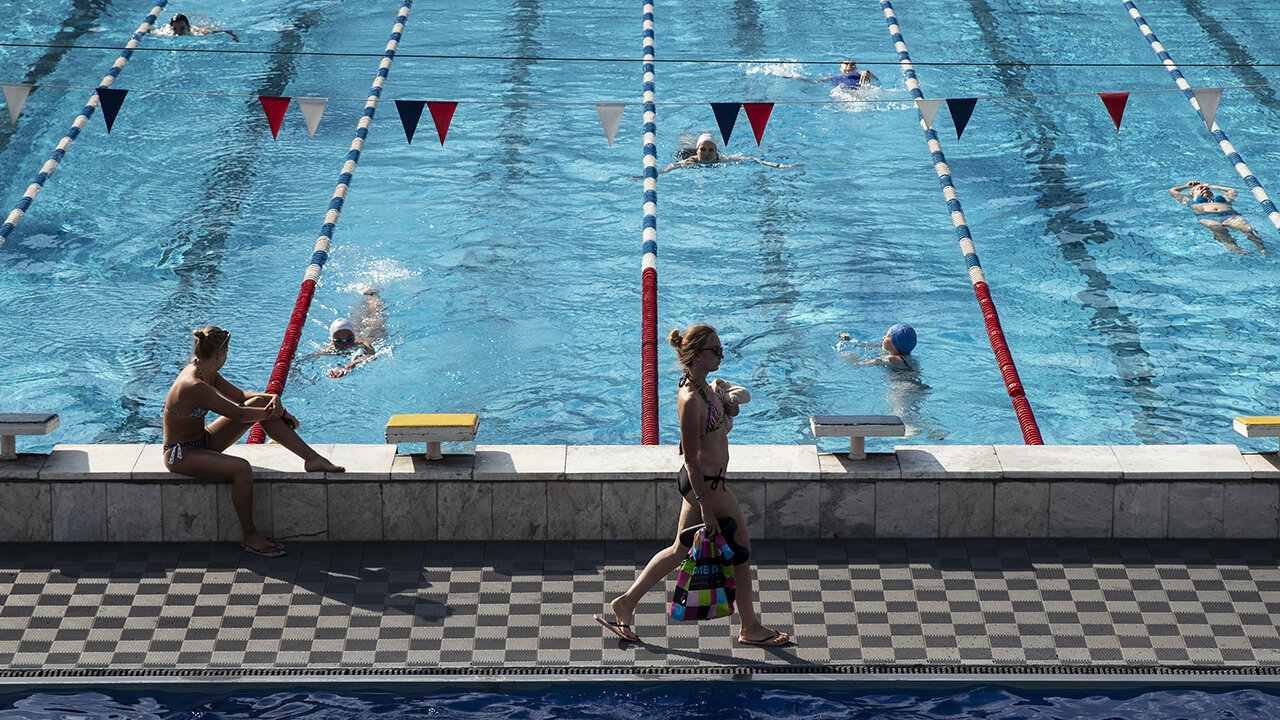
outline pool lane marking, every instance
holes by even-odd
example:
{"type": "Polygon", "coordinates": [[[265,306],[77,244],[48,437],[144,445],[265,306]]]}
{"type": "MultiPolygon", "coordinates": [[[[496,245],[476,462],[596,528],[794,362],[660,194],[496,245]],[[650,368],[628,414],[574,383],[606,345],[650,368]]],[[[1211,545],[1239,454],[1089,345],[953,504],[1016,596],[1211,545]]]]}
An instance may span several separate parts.
{"type": "MultiPolygon", "coordinates": [[[[308,266],[267,387],[266,393],[277,394],[282,393],[318,281],[328,256],[332,238],[355,170],[398,45],[413,0],[403,0],[381,60],[361,117],[342,168],[308,266]]],[[[260,445],[265,439],[265,434],[259,425],[255,424],[250,432],[247,442],[260,445]]]]}
{"type": "Polygon", "coordinates": [[[657,357],[657,187],[655,57],[654,34],[654,4],[646,0],[642,11],[643,43],[642,72],[643,76],[643,133],[642,272],[641,421],[642,445],[659,445],[657,357]]]}
{"type": "MultiPolygon", "coordinates": [[[[1265,190],[1230,142],[1215,120],[1211,123],[1206,123],[1215,141],[1262,207],[1264,212],[1276,228],[1280,230],[1280,212],[1267,194],[1265,190]]],[[[1206,119],[1192,88],[1157,37],[1131,0],[1121,0],[1131,17],[1177,85],[1202,120],[1206,119]]]]}
{"type": "MultiPolygon", "coordinates": [[[[101,102],[96,92],[90,98],[73,123],[70,129],[58,144],[14,208],[0,227],[0,245],[1,247],[25,214],[33,201],[101,102]]],[[[124,66],[128,61],[141,40],[149,31],[167,4],[168,0],[160,0],[152,9],[144,21],[133,34],[107,74],[97,88],[110,88],[124,66]]]]}
{"type": "MultiPolygon", "coordinates": [[[[920,121],[965,261],[970,279],[982,310],[989,339],[1026,443],[1030,445],[1042,445],[1043,441],[1001,327],[995,305],[990,293],[967,222],[936,132],[921,113],[920,121]]],[[[908,88],[915,100],[920,101],[925,99],[920,87],[893,8],[889,0],[880,1],[908,88]]]]}

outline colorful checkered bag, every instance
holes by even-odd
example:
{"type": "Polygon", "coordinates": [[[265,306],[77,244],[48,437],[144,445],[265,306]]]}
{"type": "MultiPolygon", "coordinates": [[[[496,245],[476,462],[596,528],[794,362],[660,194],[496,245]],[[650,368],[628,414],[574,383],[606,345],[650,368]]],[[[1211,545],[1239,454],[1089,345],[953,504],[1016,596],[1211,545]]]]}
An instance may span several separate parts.
{"type": "Polygon", "coordinates": [[[688,555],[681,565],[676,587],[673,593],[669,614],[674,620],[700,620],[731,616],[734,612],[735,588],[734,569],[731,561],[733,554],[722,535],[716,535],[713,542],[704,536],[703,529],[698,529],[688,555]]]}

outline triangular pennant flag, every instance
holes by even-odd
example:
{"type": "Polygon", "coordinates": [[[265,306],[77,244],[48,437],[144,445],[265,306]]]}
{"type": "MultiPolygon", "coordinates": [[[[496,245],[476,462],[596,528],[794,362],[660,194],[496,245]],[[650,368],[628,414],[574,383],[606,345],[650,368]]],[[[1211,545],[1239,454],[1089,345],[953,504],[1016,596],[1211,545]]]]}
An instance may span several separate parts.
{"type": "Polygon", "coordinates": [[[10,113],[12,122],[16,125],[18,117],[32,88],[30,84],[10,84],[6,83],[2,85],[5,101],[10,113]]]}
{"type": "Polygon", "coordinates": [[[738,115],[742,103],[710,103],[721,133],[722,145],[727,146],[738,115]]]}
{"type": "Polygon", "coordinates": [[[1122,116],[1129,96],[1129,92],[1113,92],[1109,93],[1098,93],[1107,109],[1118,131],[1120,127],[1122,116]]]}
{"type": "Polygon", "coordinates": [[[616,133],[625,105],[620,103],[598,103],[596,107],[600,120],[606,135],[609,146],[611,147],[616,133]]]}
{"type": "Polygon", "coordinates": [[[957,140],[960,139],[961,135],[971,116],[976,104],[976,98],[962,98],[950,99],[949,97],[946,101],[954,122],[957,134],[957,140]]]}
{"type": "Polygon", "coordinates": [[[395,104],[405,131],[408,143],[410,144],[414,135],[426,101],[406,100],[396,100],[395,104]]]}
{"type": "Polygon", "coordinates": [[[443,145],[448,129],[457,106],[457,102],[428,102],[427,104],[437,131],[440,140],[440,144],[443,145]]]}
{"type": "Polygon", "coordinates": [[[749,122],[752,127],[758,147],[773,107],[773,103],[743,103],[743,107],[746,112],[749,122]]]}
{"type": "Polygon", "coordinates": [[[1216,88],[1207,88],[1193,89],[1193,94],[1204,118],[1205,126],[1212,131],[1213,122],[1222,94],[1222,87],[1216,88]]]}
{"type": "Polygon", "coordinates": [[[941,104],[942,100],[938,99],[916,99],[915,103],[924,121],[927,128],[932,128],[934,119],[941,104]]]}
{"type": "Polygon", "coordinates": [[[99,99],[108,134],[110,133],[112,126],[120,108],[128,91],[123,89],[103,88],[97,88],[96,92],[99,99]]]}
{"type": "Polygon", "coordinates": [[[270,128],[274,139],[276,139],[291,97],[258,96],[268,120],[270,128]]]}
{"type": "Polygon", "coordinates": [[[298,98],[298,103],[310,136],[313,138],[327,103],[327,98],[298,98]]]}

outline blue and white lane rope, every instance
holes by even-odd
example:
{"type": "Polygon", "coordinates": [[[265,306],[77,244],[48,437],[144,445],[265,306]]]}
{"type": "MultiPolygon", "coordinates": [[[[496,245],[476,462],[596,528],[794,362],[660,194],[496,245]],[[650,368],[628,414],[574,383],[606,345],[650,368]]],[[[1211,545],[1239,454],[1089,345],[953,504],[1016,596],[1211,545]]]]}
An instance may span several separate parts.
{"type": "MultiPolygon", "coordinates": [[[[1042,445],[1043,441],[1002,331],[997,312],[981,267],[977,253],[936,132],[921,114],[920,119],[948,209],[950,213],[973,287],[983,313],[987,331],[1002,377],[1016,413],[1027,445],[1042,445]]],[[[880,1],[908,88],[914,100],[925,100],[890,1],[880,1]]]]}
{"type": "MultiPolygon", "coordinates": [[[[413,0],[403,0],[354,136],[344,163],[309,264],[304,274],[304,279],[267,387],[266,393],[280,394],[283,390],[298,343],[323,266],[327,260],[333,234],[351,181],[370,127],[413,0]]],[[[258,445],[265,440],[265,434],[259,425],[254,425],[247,441],[258,445]]]]}
{"type": "Polygon", "coordinates": [[[642,445],[655,445],[659,443],[657,359],[657,183],[655,63],[654,30],[654,5],[648,0],[643,4],[643,173],[642,278],[641,419],[642,445]]]}
{"type": "MultiPolygon", "coordinates": [[[[1280,230],[1280,212],[1267,194],[1265,190],[1228,139],[1215,120],[1209,128],[1211,134],[1226,157],[1233,166],[1262,207],[1264,212],[1276,228],[1280,230]]],[[[1179,88],[1203,122],[1205,117],[1190,85],[1131,0],[1121,0],[1132,18],[1179,88]]]]}
{"type": "MultiPolygon", "coordinates": [[[[95,91],[64,137],[58,144],[22,197],[0,227],[0,246],[2,246],[29,208],[34,199],[58,165],[68,149],[78,136],[100,103],[99,97],[95,91]]],[[[159,0],[144,21],[133,34],[107,74],[101,81],[99,88],[109,88],[131,56],[141,40],[149,31],[167,4],[168,0],[159,0]]]]}

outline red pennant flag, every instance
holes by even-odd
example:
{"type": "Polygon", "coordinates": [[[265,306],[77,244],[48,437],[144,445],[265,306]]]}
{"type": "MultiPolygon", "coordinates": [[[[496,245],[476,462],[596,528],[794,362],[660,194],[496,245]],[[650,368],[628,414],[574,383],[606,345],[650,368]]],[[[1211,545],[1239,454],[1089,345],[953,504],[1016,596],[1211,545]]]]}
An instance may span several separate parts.
{"type": "Polygon", "coordinates": [[[743,107],[753,130],[758,147],[773,107],[773,103],[743,103],[743,107]]]}
{"type": "Polygon", "coordinates": [[[457,102],[428,102],[427,105],[438,133],[440,144],[443,145],[448,129],[457,106],[457,102]]]}
{"type": "Polygon", "coordinates": [[[1115,92],[1111,93],[1098,93],[1104,103],[1115,125],[1117,132],[1120,128],[1121,120],[1127,101],[1129,94],[1128,92],[1115,92]]]}
{"type": "Polygon", "coordinates": [[[277,138],[279,128],[280,128],[291,97],[258,96],[268,120],[273,137],[273,139],[277,138]]]}

